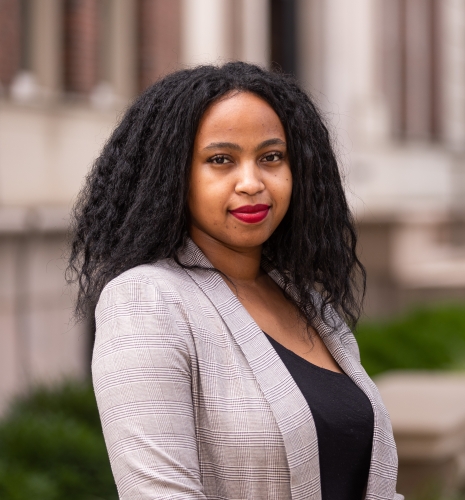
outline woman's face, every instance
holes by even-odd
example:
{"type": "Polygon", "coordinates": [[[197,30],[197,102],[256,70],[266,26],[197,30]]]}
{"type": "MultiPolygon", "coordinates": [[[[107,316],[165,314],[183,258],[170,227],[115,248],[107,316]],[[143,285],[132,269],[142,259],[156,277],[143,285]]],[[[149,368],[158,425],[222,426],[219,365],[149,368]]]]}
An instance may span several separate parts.
{"type": "Polygon", "coordinates": [[[252,93],[238,92],[222,98],[208,108],[200,122],[194,145],[188,202],[191,218],[190,234],[193,239],[199,246],[213,240],[231,248],[244,249],[262,245],[271,235],[283,218],[289,206],[292,188],[292,179],[284,129],[277,115],[270,105],[252,93]]]}

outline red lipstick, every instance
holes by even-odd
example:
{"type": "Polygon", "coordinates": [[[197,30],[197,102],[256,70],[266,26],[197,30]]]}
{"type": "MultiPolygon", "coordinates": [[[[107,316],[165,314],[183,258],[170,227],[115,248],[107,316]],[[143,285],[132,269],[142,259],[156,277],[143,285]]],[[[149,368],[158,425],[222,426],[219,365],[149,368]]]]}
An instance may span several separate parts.
{"type": "Polygon", "coordinates": [[[265,219],[268,214],[270,207],[269,205],[259,204],[255,205],[246,205],[230,211],[233,216],[242,221],[248,223],[256,223],[260,222],[265,219]]]}

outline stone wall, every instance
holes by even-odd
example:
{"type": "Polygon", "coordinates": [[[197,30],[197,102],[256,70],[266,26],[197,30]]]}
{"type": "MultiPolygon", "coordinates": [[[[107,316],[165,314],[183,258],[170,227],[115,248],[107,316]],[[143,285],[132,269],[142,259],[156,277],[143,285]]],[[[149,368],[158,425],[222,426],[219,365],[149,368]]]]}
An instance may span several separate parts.
{"type": "Polygon", "coordinates": [[[11,397],[37,384],[57,382],[65,378],[82,378],[90,374],[90,331],[86,324],[77,324],[72,320],[74,290],[66,285],[64,277],[67,248],[67,213],[60,209],[36,210],[17,209],[8,211],[0,209],[0,413],[4,410],[11,397]]]}

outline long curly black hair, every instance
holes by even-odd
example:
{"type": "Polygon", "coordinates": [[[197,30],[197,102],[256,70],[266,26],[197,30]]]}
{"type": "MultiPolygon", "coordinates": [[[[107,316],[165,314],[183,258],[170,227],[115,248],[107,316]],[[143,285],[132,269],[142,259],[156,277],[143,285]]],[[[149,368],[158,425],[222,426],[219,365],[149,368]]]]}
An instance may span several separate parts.
{"type": "Polygon", "coordinates": [[[356,235],[353,219],[347,203],[329,133],[315,105],[291,77],[242,62],[232,62],[219,66],[201,66],[172,73],[152,85],[132,104],[104,147],[87,178],[73,211],[71,251],[67,274],[68,282],[78,282],[79,289],[76,307],[77,318],[85,317],[93,309],[104,286],[112,279],[124,271],[138,265],[175,257],[186,241],[189,229],[187,201],[193,145],[200,119],[208,107],[219,98],[232,91],[245,91],[253,93],[265,100],[276,112],[285,130],[293,179],[293,186],[290,207],[282,222],[264,246],[264,254],[287,281],[286,290],[293,284],[299,293],[298,299],[290,297],[311,326],[317,313],[325,317],[324,310],[329,303],[354,327],[359,317],[365,288],[365,271],[356,254],[356,235]],[[316,304],[314,289],[319,290],[324,301],[316,304]]]}

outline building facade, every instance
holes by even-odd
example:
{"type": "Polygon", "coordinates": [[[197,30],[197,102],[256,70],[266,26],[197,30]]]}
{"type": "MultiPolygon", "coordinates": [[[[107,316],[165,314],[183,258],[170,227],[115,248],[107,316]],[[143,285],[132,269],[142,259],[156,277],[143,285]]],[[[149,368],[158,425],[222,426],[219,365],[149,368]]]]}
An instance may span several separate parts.
{"type": "Polygon", "coordinates": [[[323,112],[332,131],[350,201],[359,223],[361,257],[369,271],[367,315],[386,314],[421,298],[462,297],[465,289],[464,215],[465,211],[465,0],[232,0],[0,0],[0,406],[12,395],[35,383],[71,376],[83,377],[89,372],[91,326],[71,321],[73,292],[64,283],[68,214],[86,173],[122,112],[137,94],[167,72],[201,63],[220,63],[237,58],[295,74],[323,112]]]}

